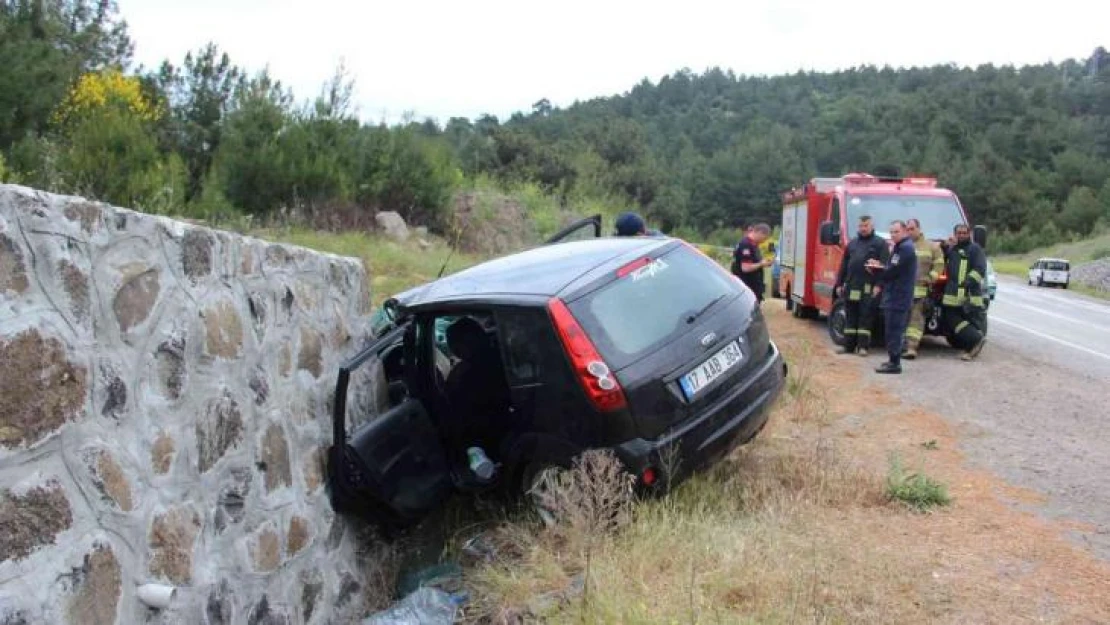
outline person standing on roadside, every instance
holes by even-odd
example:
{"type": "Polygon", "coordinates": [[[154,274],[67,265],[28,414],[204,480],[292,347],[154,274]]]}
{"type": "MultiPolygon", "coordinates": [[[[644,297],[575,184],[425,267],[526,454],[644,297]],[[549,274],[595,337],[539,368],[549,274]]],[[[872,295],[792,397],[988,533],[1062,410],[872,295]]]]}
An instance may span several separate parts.
{"type": "Polygon", "coordinates": [[[959,224],[954,227],[955,245],[949,249],[947,259],[947,281],[942,301],[944,322],[953,339],[954,346],[966,351],[961,358],[967,362],[977,357],[984,347],[986,340],[981,330],[985,315],[983,289],[986,272],[986,257],[981,247],[971,240],[970,229],[966,224],[959,224]]]}
{"type": "Polygon", "coordinates": [[[834,297],[845,297],[846,322],[844,331],[845,343],[841,353],[856,353],[866,357],[870,344],[873,318],[876,281],[872,271],[867,270],[867,262],[875,260],[885,265],[888,258],[888,248],[886,240],[875,234],[871,216],[863,215],[859,220],[856,238],[850,241],[844,253],[834,289],[834,297]],[[847,294],[840,293],[847,287],[847,294]]]}
{"type": "Polygon", "coordinates": [[[926,299],[930,290],[944,268],[944,255],[939,244],[928,239],[921,230],[920,221],[914,217],[906,222],[907,236],[913,243],[916,252],[917,266],[916,282],[914,287],[913,302],[905,335],[905,351],[901,356],[909,361],[915,359],[920,342],[924,334],[926,299]]]}
{"type": "Polygon", "coordinates": [[[764,269],[774,263],[772,259],[763,259],[759,246],[771,235],[771,227],[765,223],[758,223],[748,228],[744,236],[734,250],[731,271],[736,276],[756,294],[757,302],[762,303],[765,295],[765,286],[764,269]]]}
{"type": "Polygon", "coordinates": [[[900,362],[903,349],[904,335],[913,303],[914,285],[918,266],[915,248],[912,241],[908,238],[905,222],[895,221],[891,223],[889,232],[894,245],[889,261],[885,266],[881,261],[875,260],[868,261],[867,266],[873,271],[878,272],[878,278],[883,286],[881,308],[884,315],[884,331],[889,360],[877,368],[876,372],[886,374],[899,374],[903,371],[900,362]]]}

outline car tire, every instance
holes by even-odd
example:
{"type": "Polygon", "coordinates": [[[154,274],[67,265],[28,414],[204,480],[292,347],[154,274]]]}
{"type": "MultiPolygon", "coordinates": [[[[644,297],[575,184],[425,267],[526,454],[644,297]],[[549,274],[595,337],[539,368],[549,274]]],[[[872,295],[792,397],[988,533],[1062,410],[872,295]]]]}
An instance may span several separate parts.
{"type": "Polygon", "coordinates": [[[831,339],[836,346],[843,346],[846,342],[846,337],[844,331],[847,322],[847,318],[845,305],[842,300],[837,300],[828,315],[828,332],[831,339]]]}

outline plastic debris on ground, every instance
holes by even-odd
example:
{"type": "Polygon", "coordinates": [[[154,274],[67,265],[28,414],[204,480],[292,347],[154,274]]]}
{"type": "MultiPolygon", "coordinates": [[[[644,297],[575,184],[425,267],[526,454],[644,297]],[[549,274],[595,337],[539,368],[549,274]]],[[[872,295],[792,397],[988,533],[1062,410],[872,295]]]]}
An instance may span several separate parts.
{"type": "Polygon", "coordinates": [[[453,625],[461,603],[465,601],[465,597],[457,596],[432,587],[422,587],[389,608],[365,619],[361,625],[453,625]]]}

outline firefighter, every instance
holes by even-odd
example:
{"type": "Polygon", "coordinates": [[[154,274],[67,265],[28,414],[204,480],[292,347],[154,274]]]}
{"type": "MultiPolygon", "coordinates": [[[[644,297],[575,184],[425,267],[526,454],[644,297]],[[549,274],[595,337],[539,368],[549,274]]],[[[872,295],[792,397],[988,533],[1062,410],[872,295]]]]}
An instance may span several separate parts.
{"type": "Polygon", "coordinates": [[[961,358],[967,362],[977,357],[983,349],[986,340],[981,330],[984,325],[985,317],[983,290],[986,272],[986,256],[982,249],[971,240],[969,227],[963,223],[954,227],[955,243],[948,251],[946,271],[948,277],[942,302],[944,322],[955,347],[965,350],[961,358]]]}
{"type": "Polygon", "coordinates": [[[923,233],[918,219],[912,218],[906,222],[907,233],[915,248],[917,263],[917,275],[909,321],[905,334],[905,351],[901,356],[909,361],[916,358],[918,346],[924,334],[927,298],[932,286],[944,268],[944,254],[939,244],[928,239],[923,233]]]}
{"type": "Polygon", "coordinates": [[[857,353],[861,356],[866,356],[870,347],[872,320],[875,308],[873,298],[878,294],[875,288],[876,278],[866,265],[871,260],[879,260],[885,266],[889,256],[887,241],[875,233],[871,216],[860,216],[857,232],[858,236],[850,242],[845,250],[834,289],[834,297],[844,297],[847,320],[844,331],[845,343],[841,353],[857,353]]]}

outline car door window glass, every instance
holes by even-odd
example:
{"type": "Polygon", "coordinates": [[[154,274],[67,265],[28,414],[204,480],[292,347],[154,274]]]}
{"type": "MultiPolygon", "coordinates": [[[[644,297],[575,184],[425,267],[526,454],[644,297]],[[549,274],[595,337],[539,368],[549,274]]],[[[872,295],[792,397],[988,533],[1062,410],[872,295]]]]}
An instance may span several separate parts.
{"type": "Polygon", "coordinates": [[[541,362],[542,355],[538,338],[545,332],[549,323],[548,318],[543,312],[529,309],[505,309],[497,313],[497,322],[501,342],[505,356],[507,372],[511,386],[522,386],[540,383],[542,378],[541,362]]]}

